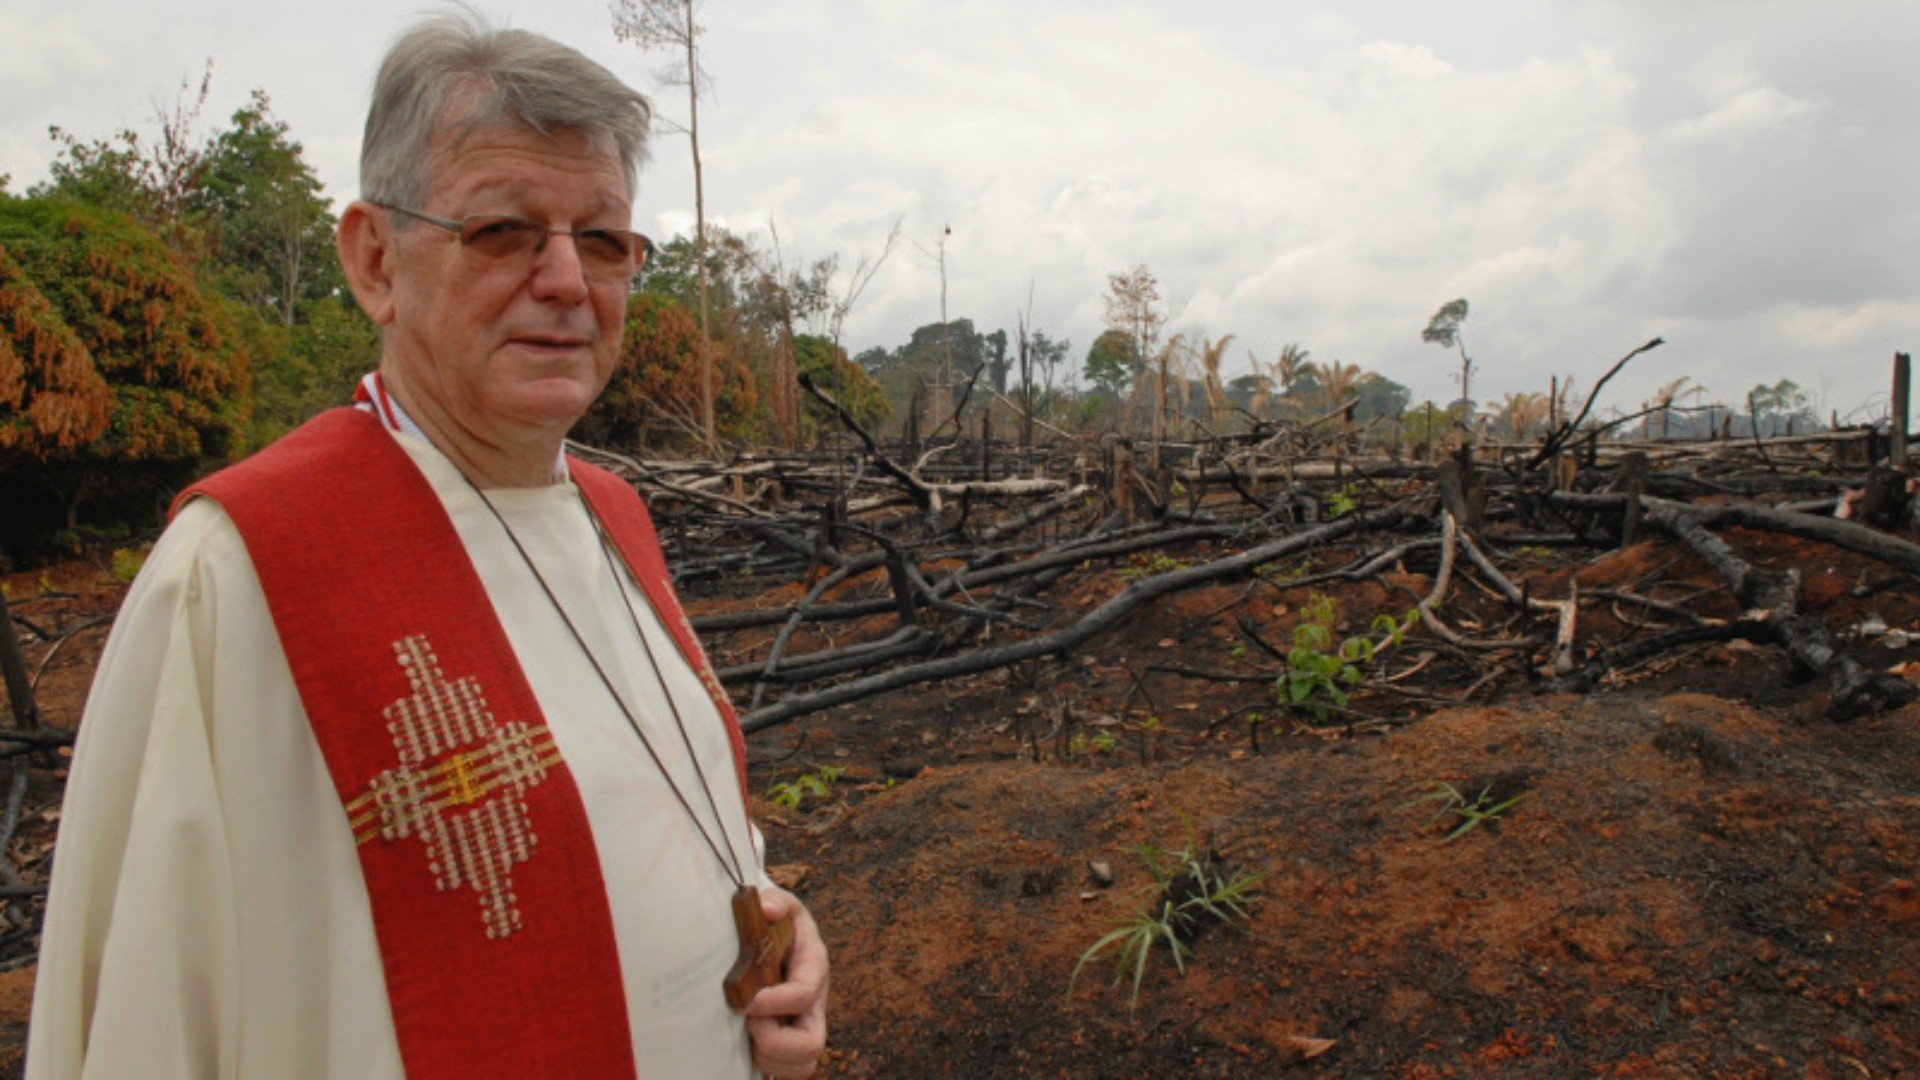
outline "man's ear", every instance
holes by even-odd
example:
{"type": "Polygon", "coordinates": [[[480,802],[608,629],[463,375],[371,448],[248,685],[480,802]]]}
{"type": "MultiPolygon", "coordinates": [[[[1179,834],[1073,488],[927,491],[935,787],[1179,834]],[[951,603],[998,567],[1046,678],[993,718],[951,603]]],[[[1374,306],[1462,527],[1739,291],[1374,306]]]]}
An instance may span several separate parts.
{"type": "Polygon", "coordinates": [[[393,276],[395,255],[391,222],[373,206],[363,200],[356,200],[347,207],[340,220],[337,235],[337,247],[341,265],[348,284],[358,303],[377,326],[385,327],[391,323],[395,310],[393,276]]]}

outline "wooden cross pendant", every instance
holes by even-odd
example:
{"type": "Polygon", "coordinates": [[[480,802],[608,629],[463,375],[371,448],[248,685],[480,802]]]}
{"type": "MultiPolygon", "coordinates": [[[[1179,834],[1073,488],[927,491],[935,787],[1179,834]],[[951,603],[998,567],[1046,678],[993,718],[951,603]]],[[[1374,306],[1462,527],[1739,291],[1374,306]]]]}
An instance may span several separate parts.
{"type": "Polygon", "coordinates": [[[734,1009],[744,1009],[761,989],[783,981],[785,964],[794,942],[794,928],[791,915],[771,925],[766,921],[757,890],[754,886],[741,886],[732,897],[732,911],[740,946],[738,958],[724,980],[725,998],[734,1009]]]}

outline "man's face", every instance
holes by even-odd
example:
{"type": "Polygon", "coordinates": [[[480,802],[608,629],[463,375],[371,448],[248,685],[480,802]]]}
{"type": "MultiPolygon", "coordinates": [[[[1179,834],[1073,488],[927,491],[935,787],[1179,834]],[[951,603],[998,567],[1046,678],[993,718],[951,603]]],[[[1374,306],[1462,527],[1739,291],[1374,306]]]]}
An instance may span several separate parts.
{"type": "MultiPolygon", "coordinates": [[[[618,355],[629,281],[586,278],[571,238],[555,235],[523,264],[495,265],[464,249],[455,234],[415,222],[396,237],[393,254],[392,314],[383,343],[386,366],[416,400],[483,441],[504,446],[532,432],[567,428],[584,413],[607,382],[618,355]]],[[[500,128],[477,131],[451,153],[441,155],[426,205],[411,208],[454,220],[473,215],[515,215],[561,230],[629,226],[631,209],[619,160],[571,131],[550,139],[530,131],[500,128]]]]}

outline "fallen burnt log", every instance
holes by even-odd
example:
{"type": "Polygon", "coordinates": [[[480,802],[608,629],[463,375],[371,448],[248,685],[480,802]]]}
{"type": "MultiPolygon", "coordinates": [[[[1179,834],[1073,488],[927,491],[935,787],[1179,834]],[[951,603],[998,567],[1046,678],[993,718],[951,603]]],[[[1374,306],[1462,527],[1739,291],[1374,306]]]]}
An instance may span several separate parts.
{"type": "MultiPolygon", "coordinates": [[[[1920,568],[1920,546],[1852,523],[1753,506],[1696,507],[1657,499],[1643,500],[1644,520],[1678,538],[1720,577],[1747,613],[1737,637],[1780,644],[1799,668],[1828,678],[1831,694],[1827,715],[1840,721],[1881,712],[1920,699],[1920,688],[1894,675],[1871,672],[1837,648],[1832,630],[1823,620],[1800,611],[1800,575],[1796,569],[1770,570],[1755,567],[1707,527],[1713,524],[1732,524],[1757,529],[1768,529],[1843,547],[1880,560],[1910,573],[1920,568]]],[[[1569,506],[1625,512],[1629,501],[1623,497],[1555,495],[1553,501],[1569,506]]]]}
{"type": "MultiPolygon", "coordinates": [[[[1240,544],[1284,526],[1288,517],[1278,506],[1234,520],[1129,526],[1114,518],[1073,539],[1049,544],[1018,541],[1024,531],[1077,505],[1076,517],[1099,506],[1088,491],[1057,494],[1007,518],[971,529],[971,542],[940,547],[927,538],[924,518],[896,521],[902,528],[889,534],[881,521],[868,526],[832,515],[707,519],[706,525],[758,537],[779,556],[786,580],[798,580],[803,563],[826,571],[796,603],[696,617],[696,630],[711,636],[780,628],[771,646],[744,660],[723,663],[721,678],[731,686],[754,686],[747,713],[768,724],[849,699],[830,686],[817,698],[808,688],[833,678],[886,676],[885,669],[951,651],[995,623],[1015,632],[1025,625],[1020,606],[1051,612],[1042,591],[1058,575],[1113,559],[1143,558],[1197,544],[1240,544]],[[876,634],[871,628],[856,633],[857,641],[811,642],[812,651],[793,651],[796,630],[891,616],[898,622],[876,634]],[[788,687],[791,697],[766,704],[775,687],[788,687]]],[[[1439,581],[1420,608],[1428,618],[1424,629],[1464,665],[1481,669],[1470,690],[1489,690],[1510,676],[1589,678],[1577,665],[1575,637],[1583,599],[1577,592],[1550,596],[1501,568],[1502,557],[1472,534],[1447,531],[1442,539],[1418,538],[1398,546],[1392,556],[1371,556],[1364,571],[1351,567],[1307,580],[1352,580],[1378,574],[1382,563],[1426,560],[1441,548],[1439,581]],[[1457,553],[1474,575],[1475,589],[1508,605],[1516,626],[1527,616],[1547,616],[1552,628],[1463,633],[1444,610],[1457,553]]],[[[1749,506],[1693,507],[1642,496],[1642,510],[1680,507],[1708,522],[1756,523],[1877,555],[1910,572],[1916,566],[1911,546],[1869,530],[1807,515],[1749,506]]],[[[1478,478],[1495,492],[1490,517],[1504,516],[1525,497],[1578,516],[1618,515],[1634,501],[1628,496],[1524,492],[1495,470],[1478,478]]],[[[949,677],[1014,662],[1028,654],[1017,649],[957,662],[951,657],[920,665],[909,679],[949,677]]],[[[1697,618],[1650,598],[1619,594],[1609,599],[1656,618],[1697,618]]],[[[1604,533],[1497,538],[1512,543],[1612,544],[1604,533]]],[[[1798,634],[1799,653],[1827,670],[1834,664],[1811,629],[1798,634]]],[[[1613,645],[1587,640],[1580,645],[1606,665],[1622,661],[1613,645]]],[[[884,683],[865,683],[855,696],[884,692],[884,683]]],[[[709,531],[697,543],[710,554],[716,546],[709,531]]],[[[1229,508],[1210,503],[1209,514],[1223,514],[1229,508]]],[[[1841,708],[1859,695],[1847,690],[1841,708]]],[[[1241,510],[1264,504],[1239,500],[1241,510]]]]}
{"type": "Polygon", "coordinates": [[[835,685],[808,694],[796,695],[748,712],[740,721],[744,732],[760,731],[800,716],[921,683],[955,678],[1046,657],[1061,657],[1107,631],[1128,614],[1167,595],[1225,578],[1249,575],[1263,565],[1362,530],[1390,528],[1404,520],[1407,512],[1398,507],[1353,514],[1322,526],[1255,546],[1234,556],[1137,580],[1065,629],[1000,646],[897,668],[835,685]]]}

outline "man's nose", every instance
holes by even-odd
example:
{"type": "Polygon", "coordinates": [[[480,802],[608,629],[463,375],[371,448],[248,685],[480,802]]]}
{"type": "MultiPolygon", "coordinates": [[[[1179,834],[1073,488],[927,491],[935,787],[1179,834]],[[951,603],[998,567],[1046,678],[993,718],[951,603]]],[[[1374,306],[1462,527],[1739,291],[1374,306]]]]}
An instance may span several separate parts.
{"type": "Polygon", "coordinates": [[[588,295],[588,285],[580,256],[577,238],[567,232],[549,232],[545,239],[535,250],[531,287],[536,298],[576,304],[588,295]]]}

